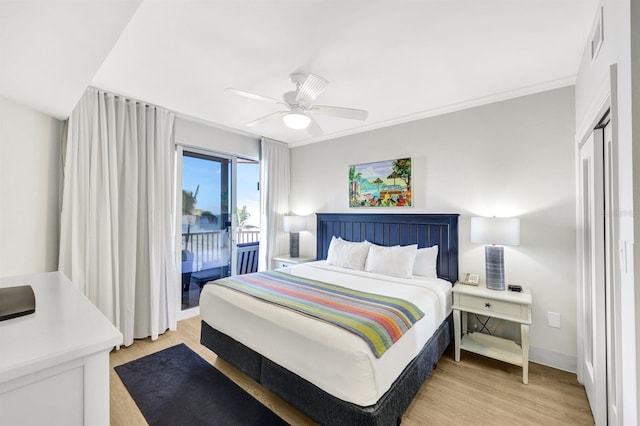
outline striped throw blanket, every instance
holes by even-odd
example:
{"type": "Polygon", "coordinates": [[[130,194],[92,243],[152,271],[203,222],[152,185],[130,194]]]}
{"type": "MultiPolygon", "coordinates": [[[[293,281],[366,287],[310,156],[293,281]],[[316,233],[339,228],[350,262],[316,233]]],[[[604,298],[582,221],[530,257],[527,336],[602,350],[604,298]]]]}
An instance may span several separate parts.
{"type": "Polygon", "coordinates": [[[213,284],[229,288],[259,299],[338,326],[359,336],[368,344],[376,357],[380,357],[416,322],[424,316],[423,312],[411,302],[398,298],[368,293],[275,271],[268,271],[230,277],[214,281],[213,284]]]}

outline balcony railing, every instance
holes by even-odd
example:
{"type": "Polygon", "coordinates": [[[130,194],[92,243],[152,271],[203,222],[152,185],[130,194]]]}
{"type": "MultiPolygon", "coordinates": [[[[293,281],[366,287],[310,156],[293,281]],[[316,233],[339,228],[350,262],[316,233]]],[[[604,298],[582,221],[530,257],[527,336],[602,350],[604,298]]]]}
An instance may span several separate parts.
{"type": "Polygon", "coordinates": [[[260,231],[258,230],[238,230],[236,233],[236,243],[247,243],[259,241],[259,237],[260,231]]]}
{"type": "MultiPolygon", "coordinates": [[[[187,233],[182,233],[182,249],[187,250],[193,254],[193,260],[192,271],[197,271],[207,267],[227,265],[229,258],[229,248],[228,236],[226,230],[213,230],[215,231],[197,232],[188,233],[189,239],[186,245],[187,233]]],[[[259,241],[259,230],[236,230],[236,243],[245,243],[259,241]]]]}

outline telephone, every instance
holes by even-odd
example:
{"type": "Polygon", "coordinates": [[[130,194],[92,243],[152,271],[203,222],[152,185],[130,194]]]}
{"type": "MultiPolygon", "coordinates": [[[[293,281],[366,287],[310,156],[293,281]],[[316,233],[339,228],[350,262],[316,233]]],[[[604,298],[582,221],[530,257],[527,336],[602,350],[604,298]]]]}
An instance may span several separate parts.
{"type": "Polygon", "coordinates": [[[462,284],[471,285],[477,286],[479,283],[479,274],[469,273],[465,273],[463,276],[462,280],[460,281],[462,284]]]}

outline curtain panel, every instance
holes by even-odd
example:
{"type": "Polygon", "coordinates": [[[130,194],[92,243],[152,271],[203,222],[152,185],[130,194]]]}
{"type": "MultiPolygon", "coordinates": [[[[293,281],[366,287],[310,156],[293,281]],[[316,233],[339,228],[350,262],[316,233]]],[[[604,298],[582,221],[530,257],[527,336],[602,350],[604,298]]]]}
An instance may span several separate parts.
{"type": "Polygon", "coordinates": [[[289,213],[290,164],[289,155],[289,147],[285,144],[262,137],[261,144],[261,156],[260,160],[261,170],[261,211],[260,234],[259,263],[259,271],[269,269],[269,264],[273,256],[288,252],[288,235],[283,230],[283,216],[289,213]]]}
{"type": "Polygon", "coordinates": [[[164,109],[116,96],[90,87],[79,102],[68,121],[64,146],[64,170],[59,267],[123,334],[125,346],[132,344],[134,338],[157,337],[166,330],[176,328],[177,287],[178,275],[176,269],[174,191],[174,114],[164,109]]]}

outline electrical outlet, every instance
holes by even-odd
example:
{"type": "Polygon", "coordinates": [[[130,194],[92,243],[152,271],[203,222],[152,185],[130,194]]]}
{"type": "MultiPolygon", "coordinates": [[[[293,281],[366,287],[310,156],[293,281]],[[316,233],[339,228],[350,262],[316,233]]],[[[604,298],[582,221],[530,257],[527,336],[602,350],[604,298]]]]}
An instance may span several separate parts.
{"type": "Polygon", "coordinates": [[[561,328],[561,317],[560,313],[548,312],[548,326],[551,327],[557,328],[561,328]]]}

